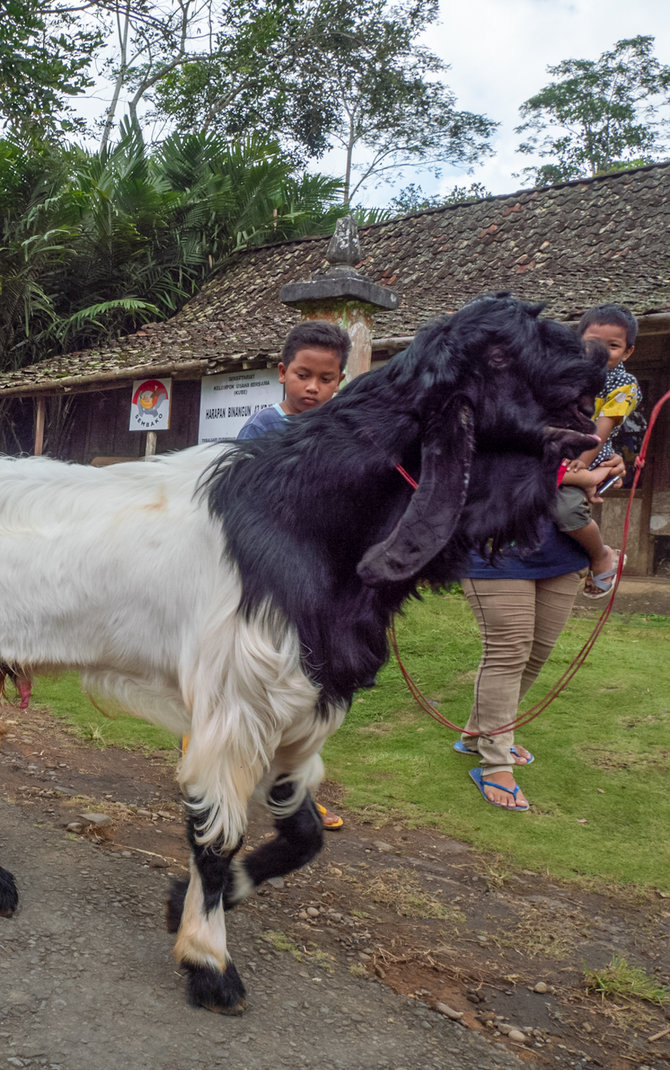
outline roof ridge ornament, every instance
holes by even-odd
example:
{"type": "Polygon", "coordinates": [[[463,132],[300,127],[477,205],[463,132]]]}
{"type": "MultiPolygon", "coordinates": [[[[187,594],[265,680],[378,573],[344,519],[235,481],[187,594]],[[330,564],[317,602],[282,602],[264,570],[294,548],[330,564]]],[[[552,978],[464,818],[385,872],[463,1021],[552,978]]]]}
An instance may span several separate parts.
{"type": "Polygon", "coordinates": [[[362,259],[362,253],[357,224],[353,216],[349,214],[338,219],[334,232],[330,240],[326,254],[326,259],[330,265],[326,274],[338,274],[359,275],[355,265],[360,263],[362,259]]]}
{"type": "Polygon", "coordinates": [[[368,306],[369,314],[382,310],[393,310],[398,307],[399,295],[389,287],[374,282],[355,267],[364,260],[358,233],[358,226],[353,216],[349,214],[340,218],[337,222],[325,254],[327,267],[320,266],[308,280],[288,283],[281,287],[280,299],[283,303],[299,308],[305,317],[316,318],[325,314],[329,305],[333,302],[343,305],[349,302],[355,302],[368,306]]]}

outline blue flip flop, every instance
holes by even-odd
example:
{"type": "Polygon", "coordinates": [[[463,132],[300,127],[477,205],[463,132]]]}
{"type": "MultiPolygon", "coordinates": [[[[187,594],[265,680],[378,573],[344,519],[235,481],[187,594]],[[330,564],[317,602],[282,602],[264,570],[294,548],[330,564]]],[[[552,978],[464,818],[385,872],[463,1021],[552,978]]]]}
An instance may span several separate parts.
{"type": "Polygon", "coordinates": [[[501,809],[519,812],[527,811],[530,808],[528,804],[509,807],[494,802],[488,798],[484,790],[486,786],[495,787],[513,796],[515,801],[520,788],[517,786],[512,790],[505,787],[492,781],[484,779],[483,770],[480,768],[474,768],[469,771],[470,776],[478,788],[485,801],[491,805],[501,809]]]}
{"type": "MultiPolygon", "coordinates": [[[[458,740],[453,744],[453,748],[457,753],[468,755],[472,757],[479,753],[475,750],[471,750],[464,744],[462,740],[458,740]]],[[[534,760],[534,755],[528,751],[529,757],[525,762],[513,764],[520,764],[524,766],[530,765],[534,760]]],[[[510,749],[511,754],[517,757],[520,757],[519,753],[514,745],[510,749]]]]}
{"type": "Polygon", "coordinates": [[[459,753],[462,754],[468,755],[472,757],[476,756],[478,752],[475,750],[470,749],[465,745],[463,741],[459,739],[453,745],[453,749],[459,753]]]}

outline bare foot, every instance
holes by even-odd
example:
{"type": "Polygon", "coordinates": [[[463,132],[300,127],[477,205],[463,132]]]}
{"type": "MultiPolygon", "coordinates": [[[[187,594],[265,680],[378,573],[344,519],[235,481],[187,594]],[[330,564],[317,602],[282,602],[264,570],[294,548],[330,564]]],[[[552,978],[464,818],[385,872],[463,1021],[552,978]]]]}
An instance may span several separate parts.
{"type": "Polygon", "coordinates": [[[525,748],[518,744],[515,744],[511,753],[513,764],[518,765],[522,765],[529,764],[532,758],[531,753],[525,748]]]}
{"type": "Polygon", "coordinates": [[[488,800],[504,808],[514,809],[515,807],[529,805],[520,788],[515,797],[512,793],[517,786],[514,776],[509,772],[502,771],[494,774],[483,773],[483,780],[492,781],[509,790],[505,791],[487,784],[483,785],[485,794],[488,800]]]}

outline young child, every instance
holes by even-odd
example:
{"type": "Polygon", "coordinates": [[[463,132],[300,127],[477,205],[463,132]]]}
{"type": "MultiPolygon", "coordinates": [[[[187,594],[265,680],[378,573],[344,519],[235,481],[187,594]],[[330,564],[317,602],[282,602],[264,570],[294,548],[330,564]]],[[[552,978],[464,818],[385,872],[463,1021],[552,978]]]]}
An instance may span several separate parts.
{"type": "Polygon", "coordinates": [[[610,440],[611,432],[624,422],[640,403],[641,393],[636,378],[625,371],[624,364],[634,350],[637,333],[637,320],[627,308],[613,303],[594,307],[585,312],[578,325],[578,332],[586,343],[604,344],[609,354],[604,391],[596,400],[594,416],[600,447],[596,446],[568,465],[558,493],[554,516],[558,527],[578,542],[589,555],[590,567],[585,583],[584,596],[594,599],[606,596],[612,590],[620,553],[604,544],[597,524],[592,518],[589,503],[601,501],[596,488],[613,472],[612,464],[616,465],[614,448],[610,440]]]}
{"type": "MultiPolygon", "coordinates": [[[[284,386],[285,395],[284,400],[253,415],[242,428],[237,437],[243,439],[260,437],[282,425],[288,417],[316,409],[332,398],[344,377],[344,371],[351,346],[349,335],[336,325],[328,321],[315,320],[302,322],[289,332],[282,351],[282,360],[279,364],[279,380],[284,386]]],[[[343,827],[343,818],[316,802],[325,829],[333,830],[343,827]]]]}
{"type": "Polygon", "coordinates": [[[344,371],[351,346],[351,341],[347,333],[331,322],[319,320],[302,322],[290,331],[285,341],[279,366],[279,382],[284,385],[285,396],[283,401],[260,411],[249,418],[238,434],[238,439],[257,438],[282,425],[288,416],[296,415],[318,408],[333,396],[344,377],[344,371]]]}

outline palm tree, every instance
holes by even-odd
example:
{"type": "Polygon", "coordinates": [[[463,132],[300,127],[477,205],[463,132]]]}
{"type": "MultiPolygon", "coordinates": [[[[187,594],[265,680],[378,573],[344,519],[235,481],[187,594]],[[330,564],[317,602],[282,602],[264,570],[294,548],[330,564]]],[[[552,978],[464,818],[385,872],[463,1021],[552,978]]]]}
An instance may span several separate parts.
{"type": "Polygon", "coordinates": [[[54,150],[54,159],[38,180],[25,159],[26,191],[13,212],[2,187],[4,175],[0,153],[0,211],[4,205],[0,263],[3,290],[0,327],[3,367],[16,367],[64,350],[87,348],[106,339],[133,330],[147,320],[167,317],[180,307],[233,252],[250,245],[312,233],[330,233],[342,211],[340,182],[321,176],[295,176],[293,164],[276,143],[253,135],[233,145],[213,134],[174,135],[151,153],[128,126],[119,144],[92,154],[82,149],[54,150]]]}

